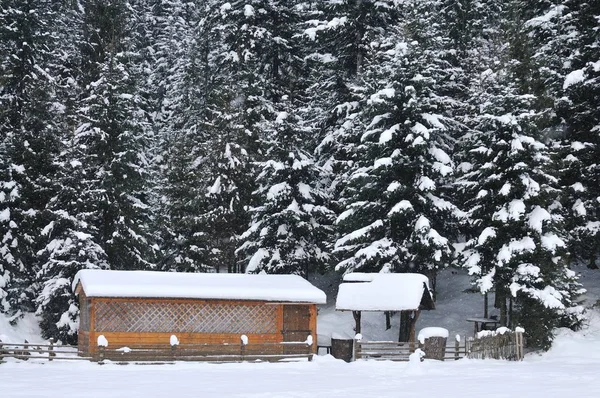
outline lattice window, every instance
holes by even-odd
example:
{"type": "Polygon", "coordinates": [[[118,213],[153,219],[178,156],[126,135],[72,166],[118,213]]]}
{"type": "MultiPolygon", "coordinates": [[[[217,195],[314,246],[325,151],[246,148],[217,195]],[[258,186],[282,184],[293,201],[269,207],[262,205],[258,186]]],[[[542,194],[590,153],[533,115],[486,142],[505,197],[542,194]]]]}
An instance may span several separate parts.
{"type": "Polygon", "coordinates": [[[223,303],[196,303],[160,302],[101,301],[96,303],[96,321],[95,330],[109,332],[169,332],[192,333],[246,333],[251,334],[276,333],[276,306],[268,305],[247,305],[223,303]]]}
{"type": "Polygon", "coordinates": [[[89,300],[84,298],[80,300],[80,315],[79,330],[84,331],[89,331],[90,329],[90,309],[89,300]]]}

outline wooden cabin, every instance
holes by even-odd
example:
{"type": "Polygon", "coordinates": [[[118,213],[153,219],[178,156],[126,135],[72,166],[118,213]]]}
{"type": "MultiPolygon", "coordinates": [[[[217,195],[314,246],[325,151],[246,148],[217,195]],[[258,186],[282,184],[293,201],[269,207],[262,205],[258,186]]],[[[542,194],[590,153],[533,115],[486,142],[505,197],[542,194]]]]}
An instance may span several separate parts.
{"type": "Polygon", "coordinates": [[[300,276],[292,275],[206,274],[141,271],[82,270],[76,275],[72,287],[79,298],[80,308],[80,322],[78,338],[79,350],[83,355],[93,355],[97,350],[97,338],[103,334],[112,348],[154,345],[170,347],[170,336],[175,335],[181,344],[239,345],[241,336],[246,335],[249,343],[276,343],[298,341],[307,341],[308,335],[312,336],[312,352],[316,352],[317,304],[325,304],[326,295],[300,276]]]}
{"type": "Polygon", "coordinates": [[[401,317],[399,336],[399,341],[404,342],[408,341],[415,342],[415,328],[421,310],[430,310],[435,309],[435,305],[427,277],[421,274],[409,273],[394,274],[390,273],[349,273],[344,276],[344,282],[340,285],[336,302],[336,310],[343,311],[351,311],[356,322],[355,331],[360,334],[361,329],[361,312],[366,311],[378,311],[388,313],[399,312],[401,317]]]}

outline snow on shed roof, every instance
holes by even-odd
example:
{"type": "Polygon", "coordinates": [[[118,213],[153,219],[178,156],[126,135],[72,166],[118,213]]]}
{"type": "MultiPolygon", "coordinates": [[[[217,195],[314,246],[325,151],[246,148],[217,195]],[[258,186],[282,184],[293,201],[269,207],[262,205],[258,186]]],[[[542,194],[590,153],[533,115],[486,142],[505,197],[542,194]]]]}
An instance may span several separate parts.
{"type": "Polygon", "coordinates": [[[339,288],[336,304],[336,310],[371,311],[391,311],[414,310],[419,309],[425,290],[425,285],[429,291],[428,278],[422,274],[412,273],[397,274],[379,273],[367,274],[361,273],[354,277],[349,274],[343,277],[345,281],[358,281],[363,283],[342,283],[339,288]]]}
{"type": "Polygon", "coordinates": [[[281,302],[306,302],[320,304],[326,303],[326,294],[301,277],[296,275],[238,274],[176,273],[172,272],[142,271],[86,270],[81,270],[75,276],[72,287],[74,291],[80,282],[87,297],[118,297],[163,298],[221,299],[244,300],[259,300],[281,302]]]}

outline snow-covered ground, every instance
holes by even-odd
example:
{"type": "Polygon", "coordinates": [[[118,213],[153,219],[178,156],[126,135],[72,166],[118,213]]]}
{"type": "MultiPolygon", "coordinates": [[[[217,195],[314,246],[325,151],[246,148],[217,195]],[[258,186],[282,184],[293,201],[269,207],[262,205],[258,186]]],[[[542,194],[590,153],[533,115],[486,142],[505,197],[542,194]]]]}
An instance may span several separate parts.
{"type": "MultiPolygon", "coordinates": [[[[110,363],[103,366],[88,362],[34,361],[23,362],[10,359],[0,366],[0,398],[74,396],[126,398],[235,397],[265,398],[270,397],[407,397],[508,397],[545,398],[571,396],[582,398],[600,397],[600,313],[590,309],[588,325],[581,331],[560,330],[550,352],[542,354],[530,354],[521,362],[487,360],[431,361],[412,363],[397,363],[385,361],[360,361],[349,364],[328,356],[318,356],[313,362],[291,363],[252,363],[230,364],[180,363],[173,365],[119,365],[110,363]]],[[[482,314],[482,296],[464,292],[469,286],[467,277],[460,273],[451,275],[438,289],[437,310],[423,313],[417,327],[441,326],[449,329],[451,334],[471,335],[471,326],[464,319],[482,314]]],[[[334,333],[352,335],[352,315],[333,311],[331,304],[321,309],[319,316],[319,334],[334,333]]],[[[395,339],[398,332],[396,319],[390,331],[385,331],[383,314],[365,314],[363,328],[368,339],[395,339]]],[[[11,341],[24,337],[39,342],[39,332],[31,316],[15,330],[0,316],[0,335],[11,341]]],[[[598,300],[600,291],[600,272],[581,269],[582,280],[587,289],[586,302],[589,307],[598,300]]],[[[334,291],[336,282],[333,277],[324,288],[334,291]]]]}
{"type": "Polygon", "coordinates": [[[487,360],[431,361],[408,363],[369,361],[346,363],[328,356],[317,357],[313,362],[272,364],[266,363],[221,364],[183,363],[172,365],[100,365],[84,362],[11,362],[0,365],[0,396],[8,398],[27,397],[64,397],[84,395],[90,398],[121,398],[246,397],[250,398],[293,397],[342,397],[346,398],[429,397],[510,397],[543,398],[573,396],[580,398],[600,397],[600,315],[596,315],[587,331],[578,333],[562,332],[551,351],[543,355],[529,355],[521,362],[487,360]]]}

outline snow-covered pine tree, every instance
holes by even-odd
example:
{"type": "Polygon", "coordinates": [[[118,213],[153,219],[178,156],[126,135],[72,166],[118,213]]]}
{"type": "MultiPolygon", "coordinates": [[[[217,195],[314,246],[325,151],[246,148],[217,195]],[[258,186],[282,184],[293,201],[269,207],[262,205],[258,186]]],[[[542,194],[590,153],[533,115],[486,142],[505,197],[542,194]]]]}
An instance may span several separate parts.
{"type": "Polygon", "coordinates": [[[41,236],[47,243],[37,254],[41,265],[36,278],[42,289],[36,298],[37,308],[36,313],[39,317],[43,337],[47,338],[51,337],[66,344],[76,344],[79,318],[79,311],[77,299],[72,289],[73,278],[80,269],[109,269],[106,252],[95,240],[98,233],[88,216],[94,213],[88,211],[89,190],[90,177],[77,159],[84,156],[78,143],[65,140],[61,157],[55,160],[60,167],[55,182],[58,186],[57,193],[48,204],[46,212],[50,221],[41,232],[41,236]]]}
{"type": "Polygon", "coordinates": [[[321,173],[310,153],[303,151],[305,137],[309,137],[310,129],[302,129],[302,121],[290,108],[279,113],[272,131],[264,131],[265,156],[268,160],[261,162],[261,171],[258,177],[259,188],[256,193],[258,205],[250,209],[252,216],[252,225],[241,237],[243,243],[238,251],[246,260],[246,272],[256,273],[261,271],[280,274],[298,274],[307,278],[310,273],[323,272],[329,261],[329,252],[326,241],[334,214],[327,208],[327,196],[319,184],[321,173]]]}
{"type": "Polygon", "coordinates": [[[357,270],[369,272],[421,272],[429,276],[435,288],[437,270],[450,264],[452,228],[460,213],[449,200],[448,188],[453,171],[453,165],[450,157],[453,138],[459,125],[455,119],[455,105],[461,102],[451,99],[452,95],[461,96],[456,87],[462,72],[450,62],[442,47],[448,36],[439,27],[439,21],[434,21],[438,4],[423,5],[410,3],[400,10],[404,18],[399,29],[382,30],[376,40],[372,40],[365,58],[363,71],[352,87],[356,97],[355,114],[341,126],[348,132],[343,142],[352,164],[348,182],[341,182],[342,188],[340,202],[344,210],[337,219],[337,226],[342,235],[335,245],[335,252],[339,257],[338,269],[348,271],[357,270]]]}
{"type": "Polygon", "coordinates": [[[257,272],[298,274],[308,277],[309,272],[321,271],[328,258],[323,246],[324,235],[331,217],[326,205],[326,199],[320,187],[320,171],[312,158],[310,144],[314,142],[310,125],[305,122],[306,82],[303,78],[303,53],[299,40],[302,17],[306,6],[303,2],[275,3],[260,0],[247,4],[236,2],[226,11],[229,27],[225,42],[239,64],[240,97],[244,111],[250,116],[245,119],[244,128],[258,137],[259,149],[256,206],[250,209],[252,216],[252,225],[241,237],[242,242],[238,251],[246,272],[257,272]]]}
{"type": "Polygon", "coordinates": [[[373,50],[379,55],[371,57],[373,69],[366,67],[362,87],[357,87],[365,98],[360,105],[361,110],[357,118],[362,123],[363,131],[355,151],[361,157],[356,157],[355,166],[340,198],[345,210],[336,221],[342,235],[335,245],[335,252],[340,260],[336,268],[347,271],[380,272],[422,272],[428,275],[434,284],[437,270],[448,265],[451,254],[451,248],[447,233],[452,219],[456,216],[456,208],[445,198],[444,187],[446,179],[452,174],[453,166],[449,156],[448,131],[454,122],[443,114],[443,110],[434,105],[433,77],[426,68],[420,68],[422,50],[415,41],[409,45],[393,37],[374,44],[373,50]]]}
{"type": "Polygon", "coordinates": [[[598,161],[600,154],[600,32],[598,26],[600,19],[600,5],[596,2],[570,1],[565,3],[570,11],[570,25],[575,34],[575,48],[569,60],[569,73],[565,76],[562,87],[565,91],[566,99],[558,112],[566,121],[566,125],[563,162],[565,171],[562,182],[563,186],[568,188],[568,195],[565,202],[565,207],[571,210],[569,216],[572,230],[571,251],[576,259],[586,263],[589,268],[600,268],[600,165],[598,161]]]}
{"type": "Polygon", "coordinates": [[[352,89],[355,80],[362,72],[370,43],[381,39],[391,27],[399,23],[399,13],[397,5],[394,1],[357,1],[345,0],[333,2],[318,2],[308,21],[304,33],[312,42],[307,48],[310,52],[306,57],[313,69],[317,71],[316,75],[311,77],[312,84],[307,90],[313,98],[311,106],[321,112],[317,116],[321,134],[317,152],[320,164],[338,177],[332,181],[331,195],[338,196],[339,181],[347,179],[347,173],[353,161],[352,148],[357,137],[353,132],[358,103],[362,96],[352,89]]]}
{"type": "Polygon", "coordinates": [[[41,290],[36,298],[36,313],[39,317],[43,338],[53,338],[64,343],[75,343],[78,326],[78,318],[79,312],[76,297],[72,291],[72,281],[76,272],[85,268],[107,268],[106,255],[96,240],[98,233],[93,230],[88,206],[90,181],[96,178],[84,172],[80,159],[84,158],[84,150],[74,138],[74,132],[78,124],[77,105],[76,100],[80,97],[81,89],[78,83],[81,77],[80,65],[81,55],[83,13],[79,7],[70,3],[56,4],[55,25],[56,42],[52,49],[52,60],[49,73],[54,77],[55,99],[55,112],[58,117],[57,123],[62,134],[59,146],[60,150],[55,157],[56,172],[53,176],[51,184],[54,195],[48,203],[44,212],[46,224],[39,234],[38,240],[41,245],[36,255],[41,266],[35,278],[41,290]]]}
{"type": "Polygon", "coordinates": [[[0,273],[2,277],[1,310],[17,317],[23,312],[33,310],[38,287],[34,278],[39,265],[35,254],[39,243],[35,238],[45,223],[43,210],[53,194],[51,181],[55,170],[54,158],[58,149],[58,132],[55,115],[56,107],[53,101],[54,91],[54,79],[49,73],[50,53],[56,38],[53,32],[55,15],[53,1],[3,1],[0,7],[0,137],[2,148],[0,164],[0,255],[0,273]]]}
{"type": "Polygon", "coordinates": [[[148,129],[143,97],[139,89],[141,72],[136,31],[136,20],[128,3],[120,0],[84,2],[84,35],[82,77],[83,92],[79,112],[81,122],[75,134],[76,141],[85,147],[85,156],[80,160],[86,175],[95,177],[88,187],[91,199],[92,222],[99,235],[97,241],[107,254],[110,267],[116,269],[144,269],[153,267],[154,248],[150,239],[149,227],[151,214],[146,199],[148,161],[146,155],[148,144],[148,129]]]}
{"type": "Polygon", "coordinates": [[[571,327],[581,321],[581,310],[576,301],[580,286],[575,273],[568,269],[563,261],[566,244],[557,174],[553,166],[548,148],[541,140],[543,135],[538,123],[539,115],[533,111],[536,98],[528,84],[512,75],[526,76],[518,59],[512,59],[510,46],[501,45],[520,39],[503,36],[508,33],[519,29],[509,26],[514,19],[507,19],[516,4],[505,4],[494,18],[486,20],[490,27],[479,39],[482,44],[480,50],[486,66],[480,70],[479,78],[473,81],[472,96],[474,103],[479,105],[479,114],[473,115],[471,122],[472,130],[460,140],[461,163],[458,168],[462,173],[459,183],[463,190],[469,222],[465,235],[470,238],[463,254],[466,266],[482,293],[495,292],[495,306],[499,309],[501,324],[525,326],[530,344],[547,349],[552,339],[551,329],[560,323],[571,327]],[[537,312],[537,317],[531,317],[532,311],[537,312]]]}

